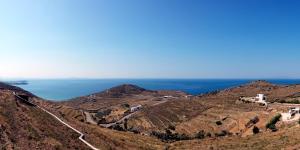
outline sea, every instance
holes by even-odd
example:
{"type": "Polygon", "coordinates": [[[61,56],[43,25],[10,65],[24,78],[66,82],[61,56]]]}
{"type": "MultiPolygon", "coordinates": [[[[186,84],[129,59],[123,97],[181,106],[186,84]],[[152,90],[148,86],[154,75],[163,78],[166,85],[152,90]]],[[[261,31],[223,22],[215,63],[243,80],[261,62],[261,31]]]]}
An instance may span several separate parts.
{"type": "MultiPolygon", "coordinates": [[[[224,89],[237,86],[251,82],[256,79],[46,79],[29,79],[31,80],[26,80],[27,84],[18,84],[16,85],[40,97],[48,100],[57,101],[67,100],[73,98],[80,96],[83,96],[95,93],[123,84],[132,84],[137,85],[143,88],[151,90],[180,90],[192,95],[196,95],[224,89]]],[[[300,79],[264,79],[270,82],[276,84],[281,84],[285,85],[292,84],[300,84],[300,79]]]]}

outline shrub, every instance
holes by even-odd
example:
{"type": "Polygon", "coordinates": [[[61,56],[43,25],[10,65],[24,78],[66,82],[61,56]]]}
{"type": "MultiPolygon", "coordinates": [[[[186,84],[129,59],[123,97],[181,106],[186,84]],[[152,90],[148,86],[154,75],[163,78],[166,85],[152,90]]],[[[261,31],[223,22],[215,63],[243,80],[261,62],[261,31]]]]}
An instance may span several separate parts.
{"type": "Polygon", "coordinates": [[[173,133],[168,129],[166,129],[165,132],[167,135],[171,135],[173,133]]]}
{"type": "Polygon", "coordinates": [[[138,128],[132,127],[127,130],[128,131],[133,132],[135,134],[139,134],[140,132],[138,128]]]}
{"type": "Polygon", "coordinates": [[[200,139],[204,139],[205,138],[205,134],[204,130],[199,131],[196,135],[195,138],[200,139]]]}
{"type": "Polygon", "coordinates": [[[280,120],[281,116],[281,114],[278,114],[276,115],[270,120],[266,126],[268,128],[270,125],[275,124],[280,120]]]}
{"type": "Polygon", "coordinates": [[[254,126],[252,130],[254,134],[258,134],[260,131],[258,127],[254,126]]]}
{"type": "Polygon", "coordinates": [[[184,134],[180,134],[176,133],[174,139],[178,141],[181,140],[190,140],[191,139],[188,135],[184,134]]]}
{"type": "Polygon", "coordinates": [[[216,121],[217,126],[218,125],[222,125],[222,122],[220,121],[216,121]]]}
{"type": "Polygon", "coordinates": [[[279,103],[286,103],[286,101],[284,100],[280,100],[279,103]]]}
{"type": "Polygon", "coordinates": [[[300,101],[296,99],[294,99],[290,101],[282,100],[280,100],[279,103],[285,103],[296,104],[300,104],[300,101]]]}
{"type": "Polygon", "coordinates": [[[100,118],[102,119],[98,120],[97,124],[99,125],[100,124],[106,124],[107,122],[105,118],[100,118]]]}
{"type": "Polygon", "coordinates": [[[277,130],[276,125],[275,124],[271,124],[269,127],[269,128],[272,132],[276,132],[277,130]]]}
{"type": "Polygon", "coordinates": [[[259,122],[259,118],[260,117],[256,116],[255,117],[249,120],[249,122],[245,125],[247,128],[251,128],[250,127],[258,122],[259,122]]]}
{"type": "Polygon", "coordinates": [[[126,104],[122,104],[122,107],[129,108],[131,106],[129,104],[125,103],[126,104]]]}
{"type": "Polygon", "coordinates": [[[169,125],[168,129],[173,130],[175,130],[177,128],[173,125],[169,125]]]}
{"type": "Polygon", "coordinates": [[[300,104],[300,102],[296,99],[293,100],[288,103],[296,104],[300,104]]]}
{"type": "Polygon", "coordinates": [[[123,115],[124,116],[129,115],[131,113],[130,109],[129,109],[125,111],[123,115]]]}
{"type": "Polygon", "coordinates": [[[111,109],[107,109],[107,110],[97,112],[95,116],[98,118],[102,118],[110,114],[112,111],[111,109]]]}
{"type": "Polygon", "coordinates": [[[210,132],[209,131],[206,135],[207,137],[211,137],[212,136],[210,132]]]}
{"type": "Polygon", "coordinates": [[[225,136],[229,134],[229,132],[225,130],[223,130],[219,133],[215,133],[215,136],[218,137],[225,136]]]}
{"type": "Polygon", "coordinates": [[[125,131],[124,128],[123,129],[120,125],[116,124],[117,125],[114,125],[108,128],[115,130],[120,131],[125,131]]]}
{"type": "Polygon", "coordinates": [[[189,135],[183,134],[174,133],[174,134],[170,131],[166,130],[166,133],[156,132],[158,131],[152,131],[150,135],[154,136],[162,140],[163,141],[169,142],[170,141],[177,141],[184,140],[188,140],[192,139],[188,136],[189,135]]]}
{"type": "Polygon", "coordinates": [[[277,131],[276,126],[275,124],[280,120],[281,116],[281,114],[279,114],[275,115],[266,125],[266,128],[270,129],[274,132],[277,131]]]}
{"type": "Polygon", "coordinates": [[[257,124],[255,123],[259,122],[259,118],[260,117],[256,116],[250,120],[253,124],[257,124]]]}
{"type": "Polygon", "coordinates": [[[128,128],[128,121],[127,117],[124,121],[124,129],[127,130],[128,128]]]}

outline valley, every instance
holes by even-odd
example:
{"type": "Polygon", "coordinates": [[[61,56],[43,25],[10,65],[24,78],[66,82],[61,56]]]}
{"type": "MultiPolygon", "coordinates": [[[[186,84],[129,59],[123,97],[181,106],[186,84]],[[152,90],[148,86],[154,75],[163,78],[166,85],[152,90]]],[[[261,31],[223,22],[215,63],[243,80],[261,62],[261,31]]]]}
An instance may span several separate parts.
{"type": "Polygon", "coordinates": [[[262,81],[256,81],[243,85],[223,90],[195,96],[179,91],[154,91],[128,84],[122,85],[97,93],[60,102],[55,102],[42,99],[22,89],[4,84],[0,84],[0,128],[1,133],[0,142],[3,149],[15,149],[19,147],[50,149],[87,149],[92,148],[78,140],[84,133],[84,140],[91,145],[98,149],[283,149],[296,149],[300,146],[296,142],[300,137],[295,133],[300,132],[298,112],[293,113],[290,119],[286,119],[289,111],[294,108],[298,108],[300,85],[277,85],[262,81]],[[259,94],[265,94],[267,105],[253,102],[241,101],[241,97],[253,97],[259,94]],[[46,110],[40,110],[28,104],[20,102],[15,94],[27,96],[32,103],[46,110]],[[22,129],[15,133],[15,128],[22,129]],[[68,125],[76,130],[68,129],[68,125]],[[66,123],[62,124],[59,120],[66,123]]]}

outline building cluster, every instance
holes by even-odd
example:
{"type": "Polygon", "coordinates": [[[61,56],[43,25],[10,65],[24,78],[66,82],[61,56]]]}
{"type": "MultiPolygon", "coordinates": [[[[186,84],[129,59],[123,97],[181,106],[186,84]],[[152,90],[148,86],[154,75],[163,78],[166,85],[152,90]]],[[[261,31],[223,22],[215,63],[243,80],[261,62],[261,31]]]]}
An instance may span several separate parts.
{"type": "Polygon", "coordinates": [[[246,102],[250,102],[257,103],[267,106],[266,97],[264,94],[257,94],[257,96],[255,97],[240,97],[240,100],[246,102]]]}

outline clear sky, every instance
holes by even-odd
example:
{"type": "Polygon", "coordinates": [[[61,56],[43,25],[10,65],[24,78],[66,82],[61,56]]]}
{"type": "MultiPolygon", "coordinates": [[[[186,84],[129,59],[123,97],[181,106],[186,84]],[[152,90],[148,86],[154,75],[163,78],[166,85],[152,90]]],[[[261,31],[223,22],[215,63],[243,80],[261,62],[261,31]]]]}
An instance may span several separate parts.
{"type": "Polygon", "coordinates": [[[296,0],[25,0],[0,0],[0,78],[300,78],[300,1],[296,0]]]}

